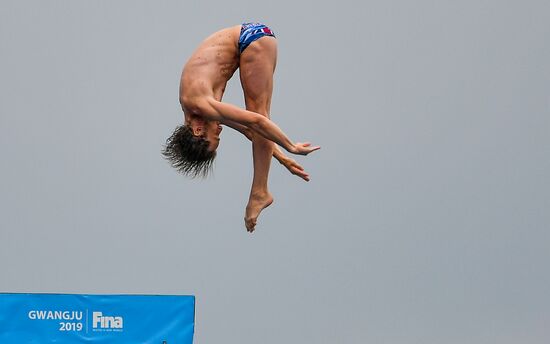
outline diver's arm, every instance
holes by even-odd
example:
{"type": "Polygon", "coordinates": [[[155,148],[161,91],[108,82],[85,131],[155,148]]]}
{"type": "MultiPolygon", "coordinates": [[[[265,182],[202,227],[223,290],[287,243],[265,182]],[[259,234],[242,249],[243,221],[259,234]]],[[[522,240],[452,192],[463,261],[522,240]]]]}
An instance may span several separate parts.
{"type": "MultiPolygon", "coordinates": [[[[279,145],[273,144],[273,157],[278,160],[278,162],[287,168],[289,172],[307,181],[311,180],[308,173],[304,171],[303,167],[299,164],[293,159],[286,156],[282,150],[277,146],[279,145]]],[[[224,124],[238,131],[248,138],[251,142],[254,134],[248,127],[232,121],[226,121],[224,124]]]]}
{"type": "Polygon", "coordinates": [[[229,121],[240,124],[257,133],[269,140],[278,144],[290,153],[302,155],[306,155],[320,148],[321,147],[313,147],[308,143],[293,143],[276,124],[263,115],[243,109],[231,104],[220,102],[212,98],[206,100],[199,106],[199,110],[206,119],[219,121],[224,124],[229,123],[229,121]]]}

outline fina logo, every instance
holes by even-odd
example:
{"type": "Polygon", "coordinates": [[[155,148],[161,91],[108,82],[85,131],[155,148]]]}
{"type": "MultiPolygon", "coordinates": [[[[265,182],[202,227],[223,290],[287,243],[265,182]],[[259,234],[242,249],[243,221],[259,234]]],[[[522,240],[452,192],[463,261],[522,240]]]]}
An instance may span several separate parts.
{"type": "Polygon", "coordinates": [[[93,312],[92,315],[93,319],[92,326],[95,329],[108,329],[119,330],[123,329],[123,317],[119,316],[105,316],[100,312],[93,312]]]}

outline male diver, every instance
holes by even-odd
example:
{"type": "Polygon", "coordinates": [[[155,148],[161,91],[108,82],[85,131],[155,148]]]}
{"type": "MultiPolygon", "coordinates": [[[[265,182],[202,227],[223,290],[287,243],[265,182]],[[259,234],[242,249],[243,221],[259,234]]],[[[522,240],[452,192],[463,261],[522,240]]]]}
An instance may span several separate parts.
{"type": "Polygon", "coordinates": [[[273,86],[273,75],[275,70],[277,57],[277,43],[273,31],[268,27],[259,23],[245,23],[215,32],[203,41],[185,64],[181,77],[179,98],[184,115],[184,124],[178,127],[167,140],[163,153],[173,166],[181,172],[192,177],[201,175],[206,176],[211,168],[220,140],[221,124],[228,126],[240,132],[252,141],[254,174],[249,199],[245,213],[245,226],[249,232],[253,232],[260,212],[274,201],[268,189],[268,178],[272,155],[293,174],[309,182],[309,174],[294,160],[286,156],[278,146],[293,154],[306,155],[320,148],[309,143],[294,143],[285,134],[270,118],[270,109],[273,86]],[[246,110],[221,101],[227,82],[239,67],[240,78],[245,100],[246,110]]]}

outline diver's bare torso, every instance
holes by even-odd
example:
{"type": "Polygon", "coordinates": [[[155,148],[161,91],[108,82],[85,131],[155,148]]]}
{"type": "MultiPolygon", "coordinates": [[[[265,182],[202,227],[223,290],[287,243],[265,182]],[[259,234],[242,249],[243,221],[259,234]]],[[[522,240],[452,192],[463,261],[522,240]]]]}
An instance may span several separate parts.
{"type": "Polygon", "coordinates": [[[211,35],[204,40],[188,60],[184,67],[181,78],[180,85],[180,102],[184,113],[193,113],[198,101],[207,97],[212,97],[220,102],[223,95],[227,83],[239,66],[239,58],[238,43],[241,25],[237,25],[229,28],[223,29],[211,35]]]}

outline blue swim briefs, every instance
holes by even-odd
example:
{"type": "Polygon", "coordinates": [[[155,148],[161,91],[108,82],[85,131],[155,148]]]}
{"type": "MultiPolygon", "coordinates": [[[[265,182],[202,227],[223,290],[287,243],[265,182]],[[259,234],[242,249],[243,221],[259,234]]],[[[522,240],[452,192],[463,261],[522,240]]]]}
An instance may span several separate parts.
{"type": "Polygon", "coordinates": [[[270,28],[265,25],[258,23],[242,23],[241,30],[238,45],[239,49],[239,53],[241,53],[253,42],[262,37],[267,36],[275,37],[274,33],[270,28]]]}

